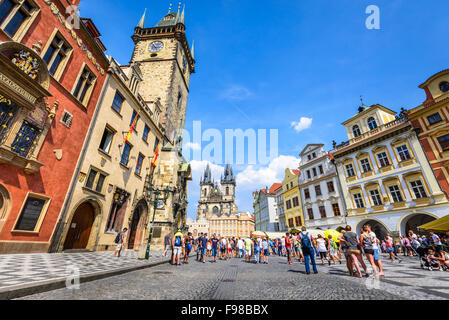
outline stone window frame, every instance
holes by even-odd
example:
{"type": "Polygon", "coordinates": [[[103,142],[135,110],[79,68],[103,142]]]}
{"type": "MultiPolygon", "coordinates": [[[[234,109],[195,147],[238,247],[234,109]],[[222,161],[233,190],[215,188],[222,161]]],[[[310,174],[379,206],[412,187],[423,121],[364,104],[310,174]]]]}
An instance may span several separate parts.
{"type": "Polygon", "coordinates": [[[387,194],[390,203],[396,203],[400,204],[405,202],[407,198],[406,199],[405,193],[402,187],[401,181],[398,177],[394,177],[392,178],[388,178],[383,180],[382,183],[384,187],[384,188],[387,192],[387,194]],[[399,190],[400,194],[403,200],[399,202],[395,202],[393,197],[391,193],[390,187],[394,187],[395,185],[399,190]]]}
{"type": "Polygon", "coordinates": [[[397,162],[400,166],[404,166],[404,165],[416,163],[416,159],[414,151],[409,140],[410,139],[404,138],[406,137],[402,137],[396,139],[391,142],[391,146],[393,150],[395,158],[396,158],[397,162]],[[405,145],[407,149],[410,156],[410,158],[405,160],[402,160],[398,150],[397,149],[405,145]]]}
{"type": "Polygon", "coordinates": [[[385,145],[382,145],[378,146],[372,150],[378,170],[382,173],[386,171],[388,171],[392,169],[394,164],[393,160],[387,146],[385,145]],[[379,155],[383,153],[387,154],[386,155],[386,159],[388,160],[388,165],[385,166],[381,166],[379,155]]]}
{"type": "Polygon", "coordinates": [[[422,172],[420,171],[416,171],[414,172],[410,172],[402,175],[403,178],[407,186],[409,193],[413,200],[414,201],[424,199],[431,197],[432,193],[422,172]],[[417,181],[418,181],[420,182],[425,192],[426,197],[419,197],[421,198],[416,197],[412,183],[417,181]]]}
{"type": "Polygon", "coordinates": [[[12,233],[31,234],[39,234],[44,220],[49,208],[50,204],[52,200],[51,197],[46,196],[41,194],[30,192],[28,192],[22,204],[11,231],[12,233]],[[18,221],[19,221],[24,209],[26,203],[30,197],[32,197],[38,199],[46,201],[45,202],[44,206],[43,206],[38,219],[36,223],[35,227],[33,231],[20,230],[16,229],[17,227],[18,221]]]}
{"type": "Polygon", "coordinates": [[[5,32],[4,29],[13,17],[21,7],[21,5],[24,1],[20,0],[13,0],[16,4],[15,6],[0,26],[0,32],[8,38],[12,40],[12,41],[21,42],[31,27],[37,17],[41,11],[41,7],[33,0],[28,0],[34,8],[34,9],[30,16],[28,16],[21,25],[16,32],[12,37],[5,32]],[[20,1],[20,5],[18,7],[19,1],[20,1]]]}
{"type": "Polygon", "coordinates": [[[109,174],[106,172],[94,166],[90,166],[88,172],[86,176],[85,182],[83,186],[83,189],[97,194],[104,195],[103,191],[105,191],[108,184],[108,180],[109,174]],[[88,180],[91,172],[93,169],[97,172],[94,179],[93,183],[92,188],[87,187],[88,180]],[[102,186],[101,190],[99,191],[96,190],[98,186],[98,182],[100,175],[106,176],[105,177],[102,186]]]}
{"type": "Polygon", "coordinates": [[[106,124],[104,128],[103,132],[101,135],[100,141],[98,146],[98,150],[103,154],[110,156],[111,156],[111,151],[114,144],[114,142],[116,138],[117,130],[114,129],[111,125],[107,124],[106,124]],[[104,133],[107,130],[111,132],[113,137],[112,138],[111,144],[108,152],[107,152],[101,148],[101,143],[104,133]]]}
{"type": "Polygon", "coordinates": [[[70,111],[64,110],[61,117],[60,122],[61,123],[68,128],[70,128],[72,124],[73,119],[74,115],[69,112],[70,111]],[[68,117],[70,118],[66,121],[63,121],[63,120],[66,115],[70,116],[68,117]]]}
{"type": "MultiPolygon", "coordinates": [[[[42,59],[43,60],[46,53],[56,37],[59,37],[65,44],[69,49],[64,58],[60,63],[54,75],[49,75],[51,76],[56,80],[59,82],[63,74],[67,68],[68,61],[69,61],[73,53],[73,48],[67,40],[62,34],[59,30],[58,28],[55,28],[49,38],[46,44],[42,50],[40,55],[42,59]]],[[[53,57],[52,59],[51,63],[53,61],[53,57]]],[[[48,66],[47,67],[49,70],[48,66]]]]}
{"type": "Polygon", "coordinates": [[[75,99],[76,100],[83,106],[87,109],[88,106],[93,92],[96,86],[97,80],[97,76],[88,65],[85,61],[83,63],[77,76],[74,83],[71,91],[70,92],[75,99]],[[77,98],[74,94],[76,90],[78,83],[86,70],[90,72],[94,77],[90,87],[86,93],[83,100],[82,101],[77,98]]]}
{"type": "Polygon", "coordinates": [[[368,197],[369,202],[372,207],[379,207],[384,205],[385,199],[384,199],[382,191],[378,182],[373,182],[365,185],[365,190],[368,197]],[[373,196],[372,192],[376,192],[378,194],[374,195],[379,197],[379,199],[376,199],[376,201],[380,199],[380,204],[376,204],[373,198],[373,196]]]}
{"type": "Polygon", "coordinates": [[[354,209],[357,210],[365,209],[367,205],[366,204],[365,194],[364,191],[361,186],[357,186],[350,189],[349,192],[351,197],[352,203],[354,209]],[[356,195],[360,195],[360,198],[362,202],[363,206],[364,207],[359,208],[356,202],[356,195]]]}

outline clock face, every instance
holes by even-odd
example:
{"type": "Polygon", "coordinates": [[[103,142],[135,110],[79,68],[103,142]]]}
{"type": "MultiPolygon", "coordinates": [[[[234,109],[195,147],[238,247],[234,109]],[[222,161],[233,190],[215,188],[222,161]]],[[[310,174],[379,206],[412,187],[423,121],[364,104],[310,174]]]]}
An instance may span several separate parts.
{"type": "Polygon", "coordinates": [[[149,50],[152,52],[157,52],[161,51],[164,47],[164,46],[163,42],[157,41],[150,43],[149,50]]]}

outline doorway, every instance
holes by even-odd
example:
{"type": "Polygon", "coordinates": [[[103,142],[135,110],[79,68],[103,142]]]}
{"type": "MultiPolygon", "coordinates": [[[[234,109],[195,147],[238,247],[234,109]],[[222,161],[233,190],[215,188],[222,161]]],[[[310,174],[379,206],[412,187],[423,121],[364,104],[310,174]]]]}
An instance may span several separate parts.
{"type": "Polygon", "coordinates": [[[403,221],[402,226],[406,227],[401,230],[402,235],[408,235],[408,233],[411,229],[415,234],[419,233],[423,233],[423,231],[422,230],[418,230],[418,227],[425,224],[433,221],[437,219],[427,214],[415,214],[417,215],[413,215],[406,219],[405,224],[403,221]]]}
{"type": "Polygon", "coordinates": [[[135,242],[139,223],[142,213],[141,207],[139,205],[134,211],[132,219],[130,226],[130,232],[128,244],[128,249],[134,249],[135,242]]]}
{"type": "Polygon", "coordinates": [[[75,212],[71,221],[64,245],[64,250],[69,249],[86,249],[88,244],[95,216],[94,209],[91,204],[86,202],[80,205],[75,212]]]}

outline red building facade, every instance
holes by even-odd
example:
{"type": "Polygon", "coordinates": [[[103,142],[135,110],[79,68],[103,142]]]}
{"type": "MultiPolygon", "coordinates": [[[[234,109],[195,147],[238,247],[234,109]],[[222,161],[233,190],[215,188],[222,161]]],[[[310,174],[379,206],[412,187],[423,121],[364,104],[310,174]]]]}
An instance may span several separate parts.
{"type": "Polygon", "coordinates": [[[77,6],[81,0],[2,0],[0,4],[0,253],[47,252],[49,247],[74,170],[106,77],[108,62],[104,53],[105,48],[99,39],[100,34],[90,19],[77,19],[71,6],[77,6]]]}
{"type": "Polygon", "coordinates": [[[420,141],[437,179],[445,195],[449,200],[449,68],[432,76],[422,84],[419,87],[425,91],[426,99],[423,104],[409,111],[408,116],[413,125],[418,131],[420,141]]]}

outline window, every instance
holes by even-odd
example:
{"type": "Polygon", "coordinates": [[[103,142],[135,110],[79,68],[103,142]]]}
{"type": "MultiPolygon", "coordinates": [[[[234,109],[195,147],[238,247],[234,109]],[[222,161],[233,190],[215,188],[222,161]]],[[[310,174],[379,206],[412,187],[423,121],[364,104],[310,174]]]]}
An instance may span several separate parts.
{"type": "Polygon", "coordinates": [[[58,32],[54,37],[49,46],[43,58],[43,59],[47,65],[50,74],[54,76],[58,69],[60,65],[64,62],[70,52],[71,48],[61,35],[58,32]]]}
{"type": "Polygon", "coordinates": [[[179,91],[178,96],[177,105],[178,111],[181,107],[182,103],[182,95],[179,91]]]}
{"type": "Polygon", "coordinates": [[[352,164],[349,164],[345,166],[347,175],[347,177],[354,177],[355,175],[354,169],[352,164]]]}
{"type": "Polygon", "coordinates": [[[109,154],[113,140],[114,132],[107,127],[106,127],[103,134],[101,142],[99,147],[101,150],[107,154],[109,154]]]}
{"type": "Polygon", "coordinates": [[[156,137],[154,147],[154,151],[155,151],[159,144],[159,139],[157,138],[156,137]]]}
{"type": "Polygon", "coordinates": [[[298,207],[299,205],[299,201],[298,197],[294,197],[296,198],[293,198],[293,207],[298,207]]]}
{"type": "Polygon", "coordinates": [[[296,217],[295,216],[295,220],[296,226],[302,226],[302,220],[300,216],[296,217]]]}
{"type": "Polygon", "coordinates": [[[449,150],[449,135],[445,135],[447,136],[439,137],[438,140],[439,144],[440,142],[441,148],[444,150],[442,151],[446,151],[449,150]]]}
{"type": "Polygon", "coordinates": [[[146,143],[148,140],[148,136],[150,132],[150,128],[146,125],[145,125],[142,137],[142,138],[146,143]]]}
{"type": "Polygon", "coordinates": [[[119,113],[121,112],[122,104],[123,106],[124,99],[117,91],[116,93],[113,101],[112,108],[119,113]]]}
{"type": "Polygon", "coordinates": [[[310,179],[311,179],[311,174],[309,170],[307,170],[307,178],[310,179]]]}
{"type": "Polygon", "coordinates": [[[5,33],[9,35],[10,37],[14,37],[22,25],[24,25],[24,22],[30,18],[37,8],[31,1],[27,0],[21,0],[17,1],[9,0],[3,0],[0,4],[0,20],[1,26],[5,33]]]}
{"type": "Polygon", "coordinates": [[[331,181],[327,183],[328,191],[330,193],[335,192],[335,190],[334,183],[331,181]]]}
{"type": "Polygon", "coordinates": [[[442,121],[442,119],[439,113],[437,113],[427,117],[429,124],[432,125],[438,123],[442,121]]]}
{"type": "Polygon", "coordinates": [[[316,157],[316,153],[314,151],[312,154],[313,159],[317,158],[316,157]]]}
{"type": "Polygon", "coordinates": [[[289,201],[286,201],[286,206],[287,210],[291,209],[292,207],[291,200],[287,200],[289,201]]]}
{"type": "Polygon", "coordinates": [[[404,146],[397,147],[397,150],[400,157],[401,161],[405,161],[411,159],[411,156],[406,145],[402,145],[404,146]]]}
{"type": "Polygon", "coordinates": [[[313,176],[316,177],[317,176],[317,172],[316,168],[311,169],[313,170],[313,176]]]}
{"type": "Polygon", "coordinates": [[[0,95],[0,99],[2,101],[6,101],[4,102],[0,102],[0,143],[2,142],[12,123],[19,109],[17,105],[7,99],[1,99],[4,97],[0,95]]]}
{"type": "Polygon", "coordinates": [[[319,169],[320,174],[324,174],[323,166],[321,165],[320,164],[319,169]]]}
{"type": "Polygon", "coordinates": [[[390,165],[388,157],[386,153],[387,152],[381,152],[383,153],[379,153],[377,156],[379,160],[379,162],[381,167],[386,167],[390,165]]]}
{"type": "Polygon", "coordinates": [[[326,211],[324,206],[320,206],[319,209],[321,218],[327,218],[326,211]]]}
{"type": "Polygon", "coordinates": [[[364,204],[362,197],[362,196],[359,192],[358,194],[354,194],[353,196],[354,200],[355,203],[357,208],[360,209],[364,208],[365,207],[364,204]]]}
{"type": "Polygon", "coordinates": [[[65,109],[62,117],[60,121],[63,124],[68,128],[70,128],[72,123],[73,117],[73,115],[66,110],[65,109]]]}
{"type": "Polygon", "coordinates": [[[290,188],[293,188],[294,186],[292,181],[290,184],[290,188]]]}
{"type": "Polygon", "coordinates": [[[309,220],[314,220],[314,217],[313,210],[314,209],[310,208],[308,210],[307,208],[309,220]]]}
{"type": "Polygon", "coordinates": [[[369,160],[367,159],[363,159],[359,162],[361,163],[363,173],[366,173],[372,171],[369,160]]]}
{"type": "Polygon", "coordinates": [[[141,154],[139,154],[137,161],[135,173],[140,176],[143,162],[144,160],[144,156],[141,154]]]}
{"type": "Polygon", "coordinates": [[[91,169],[86,183],[86,188],[91,189],[89,190],[94,190],[97,192],[101,193],[103,189],[104,184],[106,177],[107,176],[94,169],[91,169]]]}
{"type": "Polygon", "coordinates": [[[19,218],[15,227],[15,230],[26,231],[35,231],[41,214],[44,209],[47,200],[38,198],[33,196],[28,197],[22,210],[19,218]]]}
{"type": "Polygon", "coordinates": [[[310,154],[307,156],[309,161],[312,159],[310,154]]]}
{"type": "Polygon", "coordinates": [[[130,153],[132,147],[131,146],[129,143],[125,143],[121,159],[121,163],[122,165],[127,166],[129,161],[130,153]]]}
{"type": "Polygon", "coordinates": [[[73,94],[77,100],[78,99],[82,104],[85,104],[89,97],[90,92],[96,78],[95,77],[93,73],[86,67],[85,66],[79,78],[73,94]]]}
{"type": "Polygon", "coordinates": [[[418,181],[413,181],[410,183],[413,191],[415,195],[416,199],[426,198],[427,196],[425,189],[421,180],[416,180],[418,181]]]}
{"type": "Polygon", "coordinates": [[[318,186],[315,186],[315,190],[316,196],[321,196],[322,194],[320,185],[316,185],[318,186]]]}
{"type": "Polygon", "coordinates": [[[443,92],[448,92],[449,90],[449,82],[445,81],[443,82],[441,82],[439,86],[440,90],[443,92]]]}
{"type": "Polygon", "coordinates": [[[371,190],[370,193],[372,201],[374,206],[380,206],[384,203],[382,203],[382,199],[378,190],[371,190]]]}
{"type": "Polygon", "coordinates": [[[354,125],[356,126],[353,126],[352,130],[353,134],[354,137],[358,137],[362,134],[361,133],[360,129],[358,125],[354,125]]]}
{"type": "Polygon", "coordinates": [[[37,139],[41,132],[41,130],[33,125],[25,119],[22,125],[18,132],[14,141],[11,145],[11,150],[17,154],[22,157],[27,158],[34,149],[37,143],[37,139]]]}
{"type": "Polygon", "coordinates": [[[132,126],[132,123],[133,125],[135,119],[137,116],[137,112],[133,110],[132,117],[131,116],[130,126],[132,126]]]}
{"type": "Polygon", "coordinates": [[[339,205],[338,203],[334,203],[333,205],[332,203],[333,213],[334,211],[334,216],[341,216],[341,214],[340,210],[339,205]]]}
{"type": "Polygon", "coordinates": [[[395,186],[390,186],[389,189],[391,195],[393,199],[393,202],[397,203],[398,202],[402,202],[404,201],[402,195],[402,194],[398,185],[393,185],[395,186]]]}
{"type": "Polygon", "coordinates": [[[305,200],[306,199],[310,199],[310,192],[308,188],[304,189],[305,200]]]}
{"type": "Polygon", "coordinates": [[[292,227],[290,228],[294,227],[294,222],[293,218],[292,218],[288,220],[289,227],[292,227]]]}
{"type": "Polygon", "coordinates": [[[377,124],[376,119],[375,121],[374,117],[370,117],[367,121],[369,129],[372,130],[376,129],[378,127],[377,124]]]}

